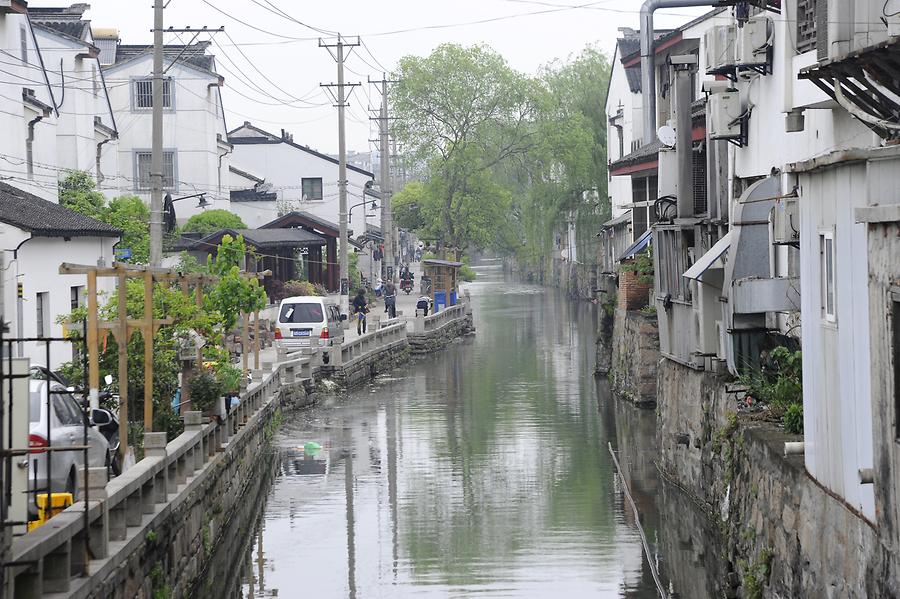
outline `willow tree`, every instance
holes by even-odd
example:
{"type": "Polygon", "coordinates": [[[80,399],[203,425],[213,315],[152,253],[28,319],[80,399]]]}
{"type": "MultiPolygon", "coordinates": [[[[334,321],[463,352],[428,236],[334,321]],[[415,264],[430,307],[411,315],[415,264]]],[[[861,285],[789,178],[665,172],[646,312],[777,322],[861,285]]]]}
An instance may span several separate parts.
{"type": "MultiPolygon", "coordinates": [[[[546,99],[545,91],[538,81],[513,70],[501,56],[486,46],[464,47],[452,44],[438,46],[429,57],[405,57],[400,61],[398,74],[400,81],[392,90],[392,103],[396,118],[394,133],[410,158],[427,167],[427,183],[416,191],[415,206],[422,230],[432,235],[440,252],[453,252],[457,256],[469,249],[487,247],[499,235],[504,235],[512,200],[509,190],[498,184],[494,175],[498,166],[514,157],[525,155],[539,143],[535,122],[546,99]]],[[[400,195],[399,206],[403,205],[404,197],[400,195]]]]}

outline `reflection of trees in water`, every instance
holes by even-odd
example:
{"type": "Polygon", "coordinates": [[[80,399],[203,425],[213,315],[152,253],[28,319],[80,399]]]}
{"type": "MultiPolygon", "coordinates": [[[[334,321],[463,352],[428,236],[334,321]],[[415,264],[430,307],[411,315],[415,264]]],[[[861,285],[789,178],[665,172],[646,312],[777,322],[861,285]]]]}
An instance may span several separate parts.
{"type": "MultiPolygon", "coordinates": [[[[415,450],[404,453],[401,469],[401,513],[403,548],[419,576],[437,576],[446,582],[471,584],[486,564],[508,562],[517,551],[542,551],[540,544],[559,540],[558,534],[576,535],[580,543],[596,548],[613,544],[615,525],[609,500],[611,472],[605,449],[605,436],[596,407],[596,390],[593,378],[593,305],[576,306],[559,295],[549,293],[532,295],[488,294],[479,296],[476,310],[491,323],[480,328],[474,347],[451,348],[425,367],[432,401],[441,401],[442,424],[434,411],[416,410],[406,414],[417,422],[403,432],[406,444],[415,443],[415,450]],[[424,432],[426,439],[408,439],[424,432]]],[[[615,552],[597,550],[596,560],[615,560],[615,552]]]]}

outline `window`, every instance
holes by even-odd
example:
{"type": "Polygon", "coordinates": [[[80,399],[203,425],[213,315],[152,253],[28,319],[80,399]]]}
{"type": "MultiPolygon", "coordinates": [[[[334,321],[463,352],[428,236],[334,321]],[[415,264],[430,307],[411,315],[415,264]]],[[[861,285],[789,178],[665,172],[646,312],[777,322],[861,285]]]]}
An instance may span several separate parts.
{"type": "Polygon", "coordinates": [[[835,300],[836,302],[835,285],[834,242],[833,233],[828,232],[819,234],[820,246],[820,253],[821,294],[822,316],[826,321],[832,322],[836,322],[835,300]]]}
{"type": "Polygon", "coordinates": [[[28,52],[27,37],[26,29],[23,25],[20,29],[20,37],[21,59],[24,63],[29,64],[28,52]]]}
{"type": "Polygon", "coordinates": [[[50,332],[48,296],[48,292],[36,293],[36,337],[46,337],[50,332]]]}
{"type": "MultiPolygon", "coordinates": [[[[151,171],[152,153],[145,151],[135,152],[135,190],[150,190],[152,186],[150,177],[151,171]]],[[[176,156],[174,151],[163,151],[163,188],[173,190],[177,188],[175,184],[176,156]]]]}
{"type": "Polygon", "coordinates": [[[304,201],[319,201],[323,200],[323,185],[322,178],[302,178],[302,197],[304,201]]]}
{"type": "Polygon", "coordinates": [[[291,303],[282,305],[279,320],[280,323],[289,323],[293,324],[310,323],[321,323],[323,320],[323,310],[322,305],[311,303],[291,303]]]}
{"type": "Polygon", "coordinates": [[[701,215],[706,214],[708,210],[707,193],[707,154],[704,148],[705,144],[700,144],[699,149],[695,149],[692,153],[693,159],[693,189],[694,193],[693,202],[693,207],[694,215],[701,215]]]}
{"type": "MultiPolygon", "coordinates": [[[[132,90],[132,107],[136,110],[148,110],[153,108],[153,78],[142,78],[133,81],[132,90]]],[[[171,109],[173,106],[171,88],[172,78],[165,78],[163,81],[163,109],[171,109]]]]}
{"type": "Polygon", "coordinates": [[[79,426],[83,425],[83,418],[82,413],[73,399],[71,395],[59,393],[52,393],[51,397],[55,412],[60,424],[64,426],[79,426]]]}
{"type": "Polygon", "coordinates": [[[70,308],[74,310],[80,307],[84,302],[85,286],[70,286],[70,308]]]}

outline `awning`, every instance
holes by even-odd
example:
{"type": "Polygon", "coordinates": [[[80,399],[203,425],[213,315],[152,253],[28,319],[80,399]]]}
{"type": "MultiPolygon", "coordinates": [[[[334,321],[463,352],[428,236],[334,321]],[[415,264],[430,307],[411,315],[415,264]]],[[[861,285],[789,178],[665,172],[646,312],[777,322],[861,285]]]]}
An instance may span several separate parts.
{"type": "Polygon", "coordinates": [[[646,248],[651,242],[652,229],[648,229],[620,256],[619,261],[620,261],[632,258],[646,248]]]}
{"type": "Polygon", "coordinates": [[[731,230],[716,242],[712,248],[708,251],[689,268],[683,275],[685,278],[701,281],[705,272],[711,268],[721,268],[723,265],[719,259],[729,250],[731,243],[731,230]]]}

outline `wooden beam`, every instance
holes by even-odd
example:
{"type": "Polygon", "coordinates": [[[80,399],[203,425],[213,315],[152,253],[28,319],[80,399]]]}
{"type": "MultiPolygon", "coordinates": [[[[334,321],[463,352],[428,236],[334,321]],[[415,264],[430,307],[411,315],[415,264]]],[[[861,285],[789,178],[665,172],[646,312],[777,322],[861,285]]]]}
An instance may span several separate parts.
{"type": "Polygon", "coordinates": [[[144,343],[144,431],[150,433],[153,429],[153,339],[154,335],[153,316],[153,274],[149,271],[144,273],[144,327],[143,331],[144,343]]]}
{"type": "Polygon", "coordinates": [[[117,325],[118,360],[119,420],[119,437],[120,443],[119,454],[119,462],[120,466],[124,465],[128,444],[128,361],[127,348],[129,337],[127,313],[127,275],[124,271],[118,278],[118,322],[113,324],[117,325]]]}
{"type": "Polygon", "coordinates": [[[87,316],[87,330],[86,349],[88,353],[88,378],[89,396],[92,408],[97,406],[93,405],[98,401],[99,387],[99,366],[98,315],[97,281],[96,272],[87,272],[87,293],[88,297],[87,316]]]}
{"type": "Polygon", "coordinates": [[[254,314],[254,344],[253,342],[254,350],[254,369],[258,371],[260,368],[260,338],[259,315],[258,309],[254,314]]]}

